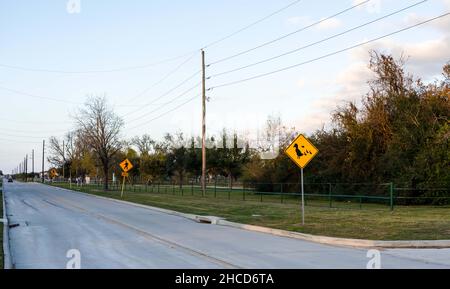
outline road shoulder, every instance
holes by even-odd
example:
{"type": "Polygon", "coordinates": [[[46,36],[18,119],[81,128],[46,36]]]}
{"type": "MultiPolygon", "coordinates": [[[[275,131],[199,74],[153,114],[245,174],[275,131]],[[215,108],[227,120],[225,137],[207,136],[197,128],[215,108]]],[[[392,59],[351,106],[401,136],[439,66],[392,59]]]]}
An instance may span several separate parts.
{"type": "Polygon", "coordinates": [[[13,265],[11,255],[9,240],[9,233],[8,220],[6,210],[7,210],[6,203],[6,196],[5,187],[3,186],[2,194],[3,222],[3,237],[2,235],[3,243],[3,268],[6,269],[12,269],[13,265]]]}

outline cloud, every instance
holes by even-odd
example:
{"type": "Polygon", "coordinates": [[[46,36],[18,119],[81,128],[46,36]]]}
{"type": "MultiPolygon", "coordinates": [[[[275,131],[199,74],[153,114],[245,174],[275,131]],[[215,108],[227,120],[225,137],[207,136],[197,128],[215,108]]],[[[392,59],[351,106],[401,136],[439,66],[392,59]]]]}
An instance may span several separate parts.
{"type": "Polygon", "coordinates": [[[448,52],[450,49],[450,32],[448,35],[444,35],[435,39],[414,43],[402,43],[391,39],[387,39],[370,44],[357,49],[351,54],[351,58],[355,61],[368,60],[368,50],[375,50],[383,53],[390,54],[397,58],[403,56],[407,59],[405,67],[407,71],[418,77],[423,77],[426,79],[433,78],[435,75],[440,74],[442,66],[450,60],[450,56],[448,52]]]}
{"type": "Polygon", "coordinates": [[[305,80],[303,79],[301,79],[297,81],[297,87],[300,88],[304,88],[305,86],[305,80]]]}
{"type": "Polygon", "coordinates": [[[337,18],[331,18],[324,21],[317,25],[317,29],[321,30],[334,29],[339,27],[342,26],[342,21],[337,18]]]}
{"type": "MultiPolygon", "coordinates": [[[[348,55],[349,64],[338,72],[333,79],[323,79],[319,76],[308,80],[308,87],[318,91],[316,98],[311,104],[307,113],[297,118],[293,123],[299,129],[306,132],[311,132],[324,126],[328,128],[331,123],[331,114],[338,107],[349,101],[360,102],[362,97],[369,91],[368,81],[374,78],[374,73],[368,68],[369,56],[369,51],[373,50],[392,55],[396,58],[402,56],[406,57],[405,70],[416,77],[420,77],[425,81],[433,81],[441,72],[443,65],[450,60],[450,16],[424,25],[420,28],[430,32],[430,38],[422,42],[411,37],[406,41],[401,38],[388,38],[351,50],[348,55]],[[326,84],[328,89],[323,90],[326,84]]],[[[409,26],[429,19],[412,13],[403,19],[402,26],[409,26]]],[[[450,9],[450,0],[440,0],[446,8],[450,9]]]]}
{"type": "MultiPolygon", "coordinates": [[[[359,6],[358,9],[364,9],[369,13],[380,13],[382,4],[382,1],[380,0],[371,0],[366,4],[359,6]]],[[[351,4],[356,5],[360,4],[366,0],[353,0],[351,4]]]]}
{"type": "MultiPolygon", "coordinates": [[[[436,20],[426,24],[427,26],[438,30],[444,33],[449,33],[450,21],[450,17],[444,17],[436,20]]],[[[405,17],[403,22],[407,25],[412,25],[425,21],[429,19],[429,17],[420,16],[415,13],[410,13],[405,17]]],[[[445,9],[450,9],[450,0],[446,1],[442,1],[445,2],[449,2],[445,4],[445,6],[449,6],[445,9]]]]}
{"type": "Polygon", "coordinates": [[[301,25],[302,26],[310,25],[310,24],[314,22],[307,16],[294,16],[287,19],[286,22],[288,25],[297,26],[301,25]]]}

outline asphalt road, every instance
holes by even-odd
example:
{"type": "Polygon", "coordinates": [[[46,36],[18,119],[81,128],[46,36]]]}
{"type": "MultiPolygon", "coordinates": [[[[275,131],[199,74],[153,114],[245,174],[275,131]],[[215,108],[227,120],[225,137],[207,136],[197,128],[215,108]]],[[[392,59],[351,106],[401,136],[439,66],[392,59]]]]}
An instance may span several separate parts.
{"type": "MultiPolygon", "coordinates": [[[[197,223],[188,219],[148,209],[38,184],[15,183],[4,183],[7,213],[10,224],[10,244],[13,263],[16,268],[66,268],[66,264],[71,258],[66,257],[68,250],[75,249],[80,252],[81,268],[329,268],[354,268],[365,269],[368,261],[367,250],[351,248],[336,247],[222,226],[197,223]]],[[[422,249],[420,250],[385,250],[381,252],[381,268],[450,268],[450,249],[422,249]]]]}

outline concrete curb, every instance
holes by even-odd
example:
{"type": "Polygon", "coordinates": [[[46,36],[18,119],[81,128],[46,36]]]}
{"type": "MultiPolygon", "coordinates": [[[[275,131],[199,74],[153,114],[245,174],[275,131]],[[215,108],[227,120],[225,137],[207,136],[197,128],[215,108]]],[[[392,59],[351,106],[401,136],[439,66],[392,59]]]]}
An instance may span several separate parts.
{"type": "Polygon", "coordinates": [[[301,233],[259,226],[231,222],[219,217],[211,216],[202,216],[191,214],[183,213],[171,210],[119,200],[72,190],[51,186],[54,188],[67,191],[116,202],[146,209],[149,209],[164,213],[189,219],[198,222],[231,227],[245,230],[252,231],[274,235],[282,237],[292,238],[311,242],[329,245],[362,248],[379,248],[383,249],[406,248],[437,249],[450,248],[450,240],[411,240],[389,241],[384,241],[357,239],[342,238],[322,236],[301,233]]]}
{"type": "Polygon", "coordinates": [[[3,213],[3,217],[5,221],[3,225],[3,243],[4,263],[4,269],[12,269],[14,268],[11,255],[9,239],[9,231],[8,220],[6,212],[6,208],[5,193],[4,186],[3,189],[2,193],[3,213]]]}
{"type": "Polygon", "coordinates": [[[450,248],[450,240],[418,240],[410,241],[412,240],[392,241],[382,241],[358,239],[339,238],[306,234],[295,232],[258,226],[236,223],[223,220],[219,220],[217,225],[220,225],[258,232],[270,234],[278,236],[298,239],[311,242],[336,246],[341,246],[363,248],[382,248],[386,249],[403,248],[432,248],[436,249],[445,248],[450,248]]]}

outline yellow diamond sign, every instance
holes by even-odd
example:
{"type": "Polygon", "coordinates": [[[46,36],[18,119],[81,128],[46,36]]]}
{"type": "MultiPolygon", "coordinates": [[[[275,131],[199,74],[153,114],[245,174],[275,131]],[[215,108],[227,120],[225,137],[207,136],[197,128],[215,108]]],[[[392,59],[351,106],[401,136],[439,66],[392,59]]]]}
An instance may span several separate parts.
{"type": "Polygon", "coordinates": [[[285,151],[285,154],[289,156],[294,163],[296,163],[301,169],[305,168],[312,159],[316,156],[319,151],[307,138],[300,134],[289,146],[285,151]]]}
{"type": "Polygon", "coordinates": [[[56,169],[54,169],[54,168],[50,170],[50,177],[52,177],[52,178],[57,176],[58,175],[56,169]]]}
{"type": "Polygon", "coordinates": [[[120,166],[123,171],[126,172],[130,171],[133,167],[132,163],[127,159],[126,159],[120,163],[120,166]]]}

